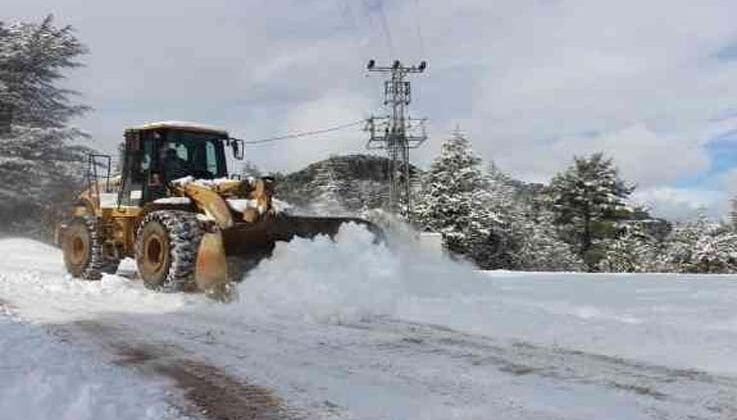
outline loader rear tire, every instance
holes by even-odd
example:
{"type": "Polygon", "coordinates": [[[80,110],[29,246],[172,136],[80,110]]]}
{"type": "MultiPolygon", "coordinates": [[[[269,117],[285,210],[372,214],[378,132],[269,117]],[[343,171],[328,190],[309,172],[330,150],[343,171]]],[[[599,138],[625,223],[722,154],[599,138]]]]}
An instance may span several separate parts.
{"type": "Polygon", "coordinates": [[[118,270],[119,260],[108,260],[104,257],[103,248],[103,239],[100,234],[97,218],[93,216],[82,216],[72,220],[65,232],[62,242],[62,250],[67,271],[74,277],[90,280],[99,280],[103,273],[113,274],[118,270]]]}
{"type": "Polygon", "coordinates": [[[187,211],[175,210],[160,210],[149,213],[140,224],[136,237],[135,250],[135,255],[139,273],[146,287],[155,290],[170,292],[189,290],[194,288],[194,273],[198,249],[203,234],[195,214],[187,211]]]}

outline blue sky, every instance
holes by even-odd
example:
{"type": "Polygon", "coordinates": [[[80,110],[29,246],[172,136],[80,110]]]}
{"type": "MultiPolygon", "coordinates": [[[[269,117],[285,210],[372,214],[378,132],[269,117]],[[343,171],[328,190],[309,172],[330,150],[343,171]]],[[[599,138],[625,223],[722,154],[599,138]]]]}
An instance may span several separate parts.
{"type": "Polygon", "coordinates": [[[737,129],[712,137],[704,146],[706,152],[709,157],[709,167],[703,171],[688,177],[677,180],[674,184],[679,187],[688,188],[710,187],[714,188],[718,188],[721,182],[720,177],[730,172],[732,169],[737,168],[737,129]]]}
{"type": "MultiPolygon", "coordinates": [[[[68,82],[95,111],[76,122],[93,135],[95,146],[112,152],[125,126],[158,119],[194,120],[225,126],[235,135],[252,139],[343,124],[381,111],[381,78],[363,71],[369,57],[385,62],[398,58],[411,64],[425,58],[430,64],[427,73],[414,78],[413,116],[429,116],[430,141],[413,155],[417,164],[426,165],[452,130],[460,124],[482,156],[521,179],[542,182],[569,163],[573,155],[601,151],[615,158],[624,176],[639,185],[635,198],[651,206],[657,214],[678,218],[692,216],[703,205],[711,215],[725,215],[729,197],[737,192],[737,25],[737,3],[733,1],[652,0],[648,1],[490,0],[209,0],[103,1],[69,0],[4,0],[0,20],[36,19],[53,12],[60,23],[72,24],[91,52],[85,59],[86,67],[73,72],[68,82]]],[[[332,154],[364,152],[365,132],[349,130],[314,139],[251,148],[248,157],[265,169],[290,170],[332,154]]]]}

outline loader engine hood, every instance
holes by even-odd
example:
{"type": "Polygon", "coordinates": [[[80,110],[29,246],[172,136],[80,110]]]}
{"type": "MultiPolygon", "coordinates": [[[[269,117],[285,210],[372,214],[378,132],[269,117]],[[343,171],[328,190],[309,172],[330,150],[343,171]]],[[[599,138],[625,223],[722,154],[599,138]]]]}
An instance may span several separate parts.
{"type": "Polygon", "coordinates": [[[259,220],[263,215],[273,212],[272,203],[273,187],[271,178],[250,178],[243,180],[224,178],[209,180],[186,177],[171,182],[171,195],[189,197],[203,213],[205,217],[213,219],[220,229],[228,229],[241,219],[245,223],[253,223],[259,220]],[[239,218],[234,219],[234,212],[239,218]]]}

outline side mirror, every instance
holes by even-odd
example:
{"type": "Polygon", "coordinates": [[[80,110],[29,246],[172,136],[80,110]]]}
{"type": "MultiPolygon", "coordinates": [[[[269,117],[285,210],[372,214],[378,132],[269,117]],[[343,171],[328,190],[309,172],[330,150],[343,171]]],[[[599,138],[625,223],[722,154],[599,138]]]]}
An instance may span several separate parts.
{"type": "Polygon", "coordinates": [[[245,148],[244,141],[240,139],[231,138],[227,140],[229,144],[232,149],[233,155],[236,160],[243,160],[244,156],[244,150],[245,148]]]}

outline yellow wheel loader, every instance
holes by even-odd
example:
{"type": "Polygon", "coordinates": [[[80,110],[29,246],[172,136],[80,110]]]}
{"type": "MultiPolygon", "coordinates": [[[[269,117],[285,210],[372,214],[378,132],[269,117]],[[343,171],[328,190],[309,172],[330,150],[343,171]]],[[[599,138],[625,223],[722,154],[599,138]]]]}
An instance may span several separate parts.
{"type": "Polygon", "coordinates": [[[111,157],[104,155],[90,155],[87,170],[88,188],[78,196],[70,211],[69,220],[57,228],[57,240],[62,248],[66,267],[71,276],[91,280],[100,279],[103,273],[115,273],[122,258],[129,257],[136,259],[139,275],[148,288],[165,291],[201,291],[218,298],[228,298],[231,281],[238,280],[261,259],[269,256],[277,241],[288,241],[295,237],[310,238],[320,234],[334,236],[342,224],[351,222],[366,226],[375,236],[377,242],[383,240],[381,230],[367,221],[355,218],[293,216],[276,210],[272,204],[273,181],[270,177],[239,179],[228,175],[225,149],[231,149],[234,159],[242,159],[244,142],[230,137],[226,131],[197,124],[180,122],[159,122],[126,129],[120,175],[111,176],[111,157]]]}

